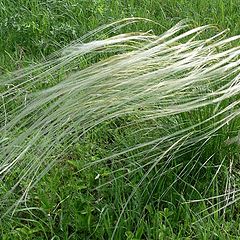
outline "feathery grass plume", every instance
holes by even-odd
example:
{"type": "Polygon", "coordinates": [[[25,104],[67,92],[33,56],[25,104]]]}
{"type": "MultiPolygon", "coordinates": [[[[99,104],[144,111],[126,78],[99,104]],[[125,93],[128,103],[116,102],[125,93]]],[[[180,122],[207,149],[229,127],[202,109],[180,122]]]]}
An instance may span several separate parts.
{"type": "MultiPolygon", "coordinates": [[[[183,181],[192,174],[197,176],[206,163],[216,155],[221,157],[216,175],[221,169],[221,163],[235,157],[228,152],[225,156],[219,155],[216,148],[227,148],[239,142],[238,133],[238,116],[240,112],[238,95],[240,90],[240,46],[232,47],[231,42],[238,40],[240,36],[225,38],[225,31],[206,39],[198,36],[203,32],[209,30],[212,26],[203,26],[191,29],[183,21],[159,36],[154,35],[149,32],[130,32],[113,35],[115,31],[142,19],[132,18],[101,27],[54,54],[44,62],[15,72],[1,78],[1,106],[0,125],[1,129],[0,144],[0,171],[2,192],[1,197],[1,211],[5,213],[13,213],[17,206],[27,201],[28,193],[56,162],[61,161],[73,145],[80,141],[85,134],[103,123],[133,116],[132,120],[124,122],[118,129],[130,129],[129,134],[140,136],[136,141],[118,149],[107,157],[86,164],[83,169],[115,159],[116,164],[124,160],[130,153],[136,167],[132,172],[142,169],[147,170],[137,185],[136,189],[146,180],[153,169],[158,168],[155,178],[147,181],[152,181],[178,166],[182,167],[163,195],[167,193],[176,181],[183,181]],[[88,41],[88,40],[107,33],[114,36],[88,41]],[[21,198],[16,201],[15,194],[21,192],[21,198]],[[184,157],[188,162],[181,162],[184,157]]],[[[128,203],[134,194],[134,190],[122,210],[113,235],[128,203]]],[[[233,201],[227,192],[229,202],[224,201],[221,208],[233,201]]],[[[206,188],[211,186],[211,181],[206,188]]]]}

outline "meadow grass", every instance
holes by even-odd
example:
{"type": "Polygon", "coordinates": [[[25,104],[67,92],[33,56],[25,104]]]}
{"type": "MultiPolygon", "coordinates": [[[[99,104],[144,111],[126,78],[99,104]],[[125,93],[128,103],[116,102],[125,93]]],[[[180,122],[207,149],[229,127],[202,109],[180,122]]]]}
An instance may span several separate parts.
{"type": "MultiPolygon", "coordinates": [[[[32,1],[20,0],[16,2],[6,0],[2,0],[0,4],[0,33],[1,37],[0,48],[1,55],[0,62],[1,70],[4,72],[18,68],[40,59],[58,49],[75,40],[99,26],[108,23],[127,17],[141,17],[155,20],[160,24],[151,27],[155,34],[159,34],[168,29],[182,19],[189,19],[193,21],[193,26],[198,26],[208,24],[214,24],[221,30],[229,28],[229,35],[238,35],[240,28],[238,18],[238,14],[240,9],[238,0],[213,0],[209,1],[203,0],[194,1],[180,0],[181,1],[172,0],[148,1],[144,0],[114,1],[94,0],[90,1],[66,0],[54,0],[32,1]]],[[[136,29],[148,31],[150,26],[142,23],[136,29]]],[[[132,27],[133,31],[137,27],[132,27]]]]}
{"type": "MultiPolygon", "coordinates": [[[[150,115],[148,111],[156,99],[149,97],[149,106],[138,104],[134,114],[128,114],[105,121],[90,129],[75,143],[68,146],[68,138],[60,144],[54,146],[55,152],[62,152],[61,157],[53,168],[28,192],[26,203],[17,208],[14,215],[7,214],[1,221],[1,233],[3,239],[109,239],[176,239],[236,239],[239,235],[239,209],[238,202],[226,208],[224,206],[236,198],[232,193],[236,190],[239,184],[238,169],[239,161],[238,144],[227,144],[226,139],[233,142],[238,131],[237,104],[228,110],[229,105],[238,101],[236,93],[229,91],[232,97],[228,97],[217,107],[217,112],[225,111],[219,120],[236,113],[236,117],[209,138],[203,139],[194,145],[184,137],[171,154],[167,152],[163,159],[171,162],[166,170],[160,161],[155,167],[155,160],[161,149],[175,145],[176,137],[153,147],[150,145],[124,152],[125,150],[152,140],[192,126],[209,118],[216,110],[216,104],[209,104],[200,111],[194,109],[189,113],[185,110],[176,117],[162,117],[160,122],[150,115]],[[209,198],[205,201],[185,203],[190,200],[209,198]],[[213,198],[224,193],[223,189],[229,190],[223,197],[213,198]],[[139,121],[145,115],[149,120],[143,122],[139,121]],[[183,148],[189,144],[192,148],[183,148]],[[114,154],[115,158],[108,158],[114,154]],[[107,159],[103,163],[100,159],[107,159]],[[118,153],[122,153],[120,159],[118,153]]],[[[238,1],[176,1],[94,1],[57,1],[20,1],[13,3],[1,1],[1,69],[4,74],[36,62],[100,25],[132,15],[156,20],[159,24],[144,21],[124,27],[125,31],[148,31],[150,26],[154,34],[161,34],[183,18],[192,19],[191,27],[214,23],[220,29],[230,28],[228,36],[239,34],[238,1]]],[[[41,99],[40,90],[53,86],[68,76],[68,69],[77,70],[101,59],[109,57],[105,52],[91,58],[83,58],[78,62],[52,76],[50,81],[47,73],[43,78],[44,82],[40,82],[28,88],[28,94],[41,99]]],[[[15,191],[1,206],[2,213],[22,195],[29,182],[22,181],[20,186],[16,186],[15,191]]],[[[22,172],[16,168],[6,180],[1,183],[1,197],[5,195],[14,184],[22,172]]],[[[17,102],[14,98],[0,113],[10,112],[24,103],[26,94],[22,94],[19,99],[16,93],[17,102]]],[[[13,130],[13,136],[19,136],[31,124],[24,119],[13,130]]],[[[117,33],[105,31],[89,37],[88,41],[109,37],[117,33]]],[[[193,129],[197,134],[203,128],[207,132],[217,121],[213,120],[193,129]]],[[[201,36],[208,37],[217,30],[209,28],[201,36]]],[[[207,89],[201,89],[201,95],[209,94],[209,89],[215,89],[215,84],[207,89]]],[[[27,156],[30,163],[37,157],[35,151],[27,156]]],[[[56,137],[53,135],[42,140],[49,144],[56,137]]],[[[148,68],[153,70],[159,66],[152,61],[148,68]]],[[[230,46],[238,46],[240,41],[236,41],[230,46]]],[[[81,131],[81,125],[76,127],[75,132],[81,131]]],[[[46,164],[48,170],[47,162],[55,156],[48,156],[46,164]]],[[[176,100],[185,101],[180,95],[176,100]]],[[[5,116],[1,115],[1,122],[5,121],[5,116]]],[[[131,50],[131,43],[125,51],[131,50]]],[[[127,72],[125,76],[133,76],[127,72]]],[[[34,122],[34,114],[30,119],[34,122]]],[[[140,98],[140,103],[145,102],[140,98]]],[[[200,138],[196,133],[195,138],[200,138]]],[[[14,154],[15,150],[8,153],[14,154]]],[[[194,98],[194,94],[188,96],[194,98]]],[[[40,116],[36,115],[35,120],[40,116]]]]}

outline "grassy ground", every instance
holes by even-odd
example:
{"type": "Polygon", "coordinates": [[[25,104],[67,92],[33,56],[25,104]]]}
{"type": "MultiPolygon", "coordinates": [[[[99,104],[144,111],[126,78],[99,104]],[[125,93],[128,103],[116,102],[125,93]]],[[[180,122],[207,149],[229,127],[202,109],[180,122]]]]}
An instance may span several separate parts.
{"type": "MultiPolygon", "coordinates": [[[[219,211],[210,216],[208,212],[199,212],[214,205],[210,212],[221,208],[220,198],[193,204],[185,204],[185,200],[206,197],[206,187],[212,196],[219,195],[227,180],[234,177],[235,184],[239,186],[239,176],[230,174],[228,160],[222,167],[221,174],[215,175],[223,157],[238,159],[238,149],[230,149],[222,143],[228,129],[223,129],[221,134],[215,138],[201,151],[195,149],[175,159],[171,167],[164,173],[160,172],[157,165],[140,185],[139,181],[145,176],[149,166],[139,168],[138,161],[143,161],[149,157],[140,152],[133,156],[126,153],[122,162],[114,159],[105,164],[94,165],[84,171],[80,171],[85,163],[93,162],[140,141],[144,141],[143,136],[153,139],[156,132],[152,133],[140,131],[138,124],[121,130],[120,126],[133,121],[135,116],[129,116],[129,119],[120,119],[102,124],[90,132],[78,143],[72,146],[70,150],[39,183],[28,196],[27,206],[22,206],[12,218],[4,218],[0,226],[1,239],[110,239],[122,211],[123,206],[128,202],[113,239],[237,239],[240,234],[239,204],[230,207],[225,211],[219,211]],[[196,159],[191,164],[199,164],[197,169],[188,174],[184,167],[192,158],[196,159]],[[203,169],[201,162],[209,157],[216,154],[203,169]],[[181,176],[181,181],[174,182],[176,176],[181,176]],[[129,174],[125,174],[135,169],[139,169],[129,174]]],[[[205,0],[193,1],[181,0],[149,1],[145,0],[113,1],[94,0],[90,1],[68,0],[57,0],[31,1],[23,0],[15,1],[1,0],[0,5],[0,72],[6,73],[38,61],[98,26],[125,17],[138,16],[158,21],[160,25],[152,25],[154,33],[159,34],[182,19],[191,19],[193,27],[205,24],[215,24],[219,30],[230,28],[229,35],[240,34],[240,25],[239,18],[240,6],[238,0],[205,0]]],[[[149,30],[149,24],[137,26],[142,30],[149,30]]],[[[234,170],[238,170],[238,164],[237,160],[234,164],[234,170]]],[[[148,122],[149,126],[154,126],[154,122],[148,122]]],[[[6,190],[1,188],[1,195],[6,190]]]]}

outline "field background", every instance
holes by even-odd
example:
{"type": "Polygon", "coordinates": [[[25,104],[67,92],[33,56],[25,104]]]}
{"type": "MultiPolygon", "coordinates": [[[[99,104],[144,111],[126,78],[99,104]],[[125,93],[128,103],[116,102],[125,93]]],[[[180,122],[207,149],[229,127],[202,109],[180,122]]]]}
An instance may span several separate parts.
{"type": "MultiPolygon", "coordinates": [[[[97,160],[107,156],[116,149],[135,142],[138,137],[131,134],[131,128],[122,132],[117,132],[116,127],[132,119],[120,119],[119,122],[112,122],[106,123],[93,130],[86,135],[83,141],[73,146],[70,153],[63,158],[41,181],[30,194],[27,207],[20,210],[12,217],[2,219],[0,227],[0,233],[1,239],[111,239],[112,233],[121,210],[132,191],[144,174],[145,168],[127,177],[119,178],[118,173],[113,176],[112,171],[122,167],[108,165],[92,167],[83,172],[79,172],[85,162],[97,160]],[[112,183],[96,189],[99,184],[109,181],[110,178],[112,183]]],[[[208,24],[214,24],[219,31],[229,28],[228,36],[240,34],[240,0],[234,0],[145,0],[128,0],[124,1],[91,0],[87,1],[81,0],[20,0],[14,1],[0,0],[0,74],[5,74],[15,70],[43,60],[54,51],[58,50],[92,30],[101,25],[127,17],[142,17],[157,21],[160,25],[139,24],[136,29],[143,31],[151,29],[153,33],[160,34],[181,20],[188,19],[192,27],[208,24]]],[[[209,216],[195,214],[206,208],[205,202],[192,205],[183,203],[186,196],[194,198],[196,193],[185,186],[182,192],[177,190],[183,185],[172,186],[171,193],[166,195],[163,199],[159,197],[175,177],[174,172],[159,180],[157,186],[152,180],[159,170],[155,169],[148,181],[139,188],[127,208],[113,239],[239,239],[240,231],[239,204],[230,207],[224,212],[217,212],[209,216]]],[[[198,181],[199,189],[203,189],[211,182],[210,192],[214,195],[219,195],[218,191],[225,183],[224,179],[229,179],[228,165],[226,163],[225,172],[216,177],[214,171],[208,170],[198,181]]],[[[220,147],[220,143],[213,143],[215,150],[210,147],[204,151],[207,156],[220,147]]],[[[229,150],[221,148],[219,155],[226,155],[229,150]]],[[[240,177],[236,174],[234,178],[237,186],[240,177]]],[[[135,31],[135,27],[129,27],[128,31],[135,31]]],[[[237,172],[238,162],[234,166],[237,172]]],[[[216,199],[216,211],[219,205],[216,199]]]]}

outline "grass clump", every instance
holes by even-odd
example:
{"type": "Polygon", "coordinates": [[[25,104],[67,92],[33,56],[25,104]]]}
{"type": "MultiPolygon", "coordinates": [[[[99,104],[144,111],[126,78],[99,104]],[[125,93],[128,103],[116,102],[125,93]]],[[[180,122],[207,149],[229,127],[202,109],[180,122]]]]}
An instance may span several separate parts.
{"type": "Polygon", "coordinates": [[[238,164],[239,101],[240,47],[232,45],[240,36],[225,38],[225,31],[207,38],[201,37],[211,26],[191,28],[182,21],[159,36],[148,32],[137,32],[115,33],[133,24],[143,21],[153,24],[149,19],[131,18],[103,26],[52,55],[45,62],[15,71],[1,80],[1,150],[0,155],[2,234],[5,239],[9,239],[30,236],[30,238],[91,239],[163,239],[167,237],[174,239],[185,237],[201,239],[223,239],[238,236],[238,215],[232,217],[237,210],[238,190],[238,183],[236,171],[238,164]],[[91,40],[96,35],[104,37],[91,40]]]}

